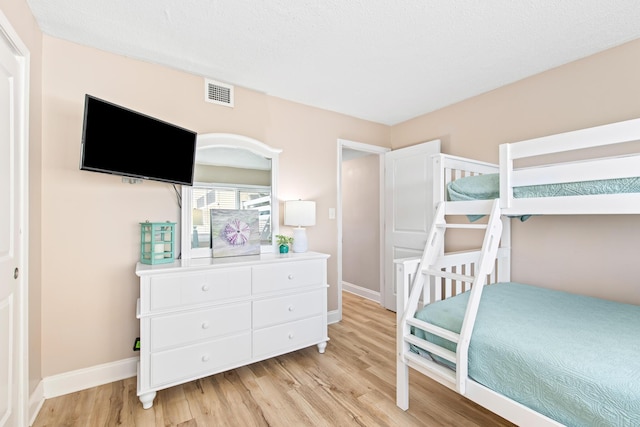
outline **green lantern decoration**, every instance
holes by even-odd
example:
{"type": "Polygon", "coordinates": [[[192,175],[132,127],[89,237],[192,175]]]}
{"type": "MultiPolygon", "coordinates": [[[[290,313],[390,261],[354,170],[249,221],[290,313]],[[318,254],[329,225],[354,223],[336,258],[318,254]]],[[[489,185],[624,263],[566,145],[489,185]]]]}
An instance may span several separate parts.
{"type": "Polygon", "coordinates": [[[154,223],[147,221],[143,223],[140,223],[141,227],[140,262],[143,264],[149,264],[153,265],[158,264],[172,263],[175,259],[175,223],[168,222],[154,223]]]}

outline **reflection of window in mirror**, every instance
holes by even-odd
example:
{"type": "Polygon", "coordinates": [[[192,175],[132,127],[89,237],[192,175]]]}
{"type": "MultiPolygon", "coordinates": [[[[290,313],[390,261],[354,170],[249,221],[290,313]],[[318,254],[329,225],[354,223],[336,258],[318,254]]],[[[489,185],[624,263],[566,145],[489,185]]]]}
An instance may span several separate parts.
{"type": "Polygon", "coordinates": [[[261,235],[261,245],[267,245],[271,244],[271,188],[263,186],[236,186],[220,184],[198,184],[193,187],[192,198],[192,205],[193,209],[192,220],[193,225],[192,248],[211,248],[210,209],[253,209],[259,211],[259,228],[261,235]]]}
{"type": "Polygon", "coordinates": [[[256,209],[259,213],[259,222],[261,246],[261,253],[274,252],[273,236],[278,234],[278,206],[276,198],[277,184],[278,157],[281,150],[272,148],[259,141],[239,135],[210,133],[198,135],[193,186],[182,186],[183,201],[182,208],[181,255],[184,259],[212,257],[210,218],[210,209],[256,209]]]}

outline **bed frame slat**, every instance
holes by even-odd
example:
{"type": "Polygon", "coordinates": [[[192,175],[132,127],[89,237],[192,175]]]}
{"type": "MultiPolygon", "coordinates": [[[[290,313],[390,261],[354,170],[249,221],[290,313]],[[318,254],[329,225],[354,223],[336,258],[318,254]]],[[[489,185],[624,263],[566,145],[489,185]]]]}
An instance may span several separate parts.
{"type": "Polygon", "coordinates": [[[469,276],[450,272],[446,271],[430,269],[423,269],[422,271],[426,274],[437,277],[440,277],[457,281],[472,283],[474,282],[475,278],[474,276],[469,276]]]}

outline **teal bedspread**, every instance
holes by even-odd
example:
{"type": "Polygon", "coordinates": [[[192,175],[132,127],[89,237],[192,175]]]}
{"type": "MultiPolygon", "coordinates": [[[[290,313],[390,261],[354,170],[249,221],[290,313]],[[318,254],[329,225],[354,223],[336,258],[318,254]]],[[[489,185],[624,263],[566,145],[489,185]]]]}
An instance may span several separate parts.
{"type": "MultiPolygon", "coordinates": [[[[488,285],[484,290],[469,350],[469,376],[481,384],[568,426],[640,426],[640,306],[619,303],[515,283],[488,285]]],[[[456,332],[460,331],[469,293],[429,305],[416,314],[418,318],[456,332]]],[[[414,334],[455,351],[455,344],[415,329],[414,334]]]]}
{"type": "MultiPolygon", "coordinates": [[[[631,178],[624,178],[557,184],[538,185],[519,187],[514,187],[514,198],[554,197],[567,196],[608,194],[633,193],[640,192],[640,176],[631,178]]],[[[449,201],[481,200],[494,199],[499,197],[499,174],[487,174],[462,178],[449,183],[449,201]]]]}
{"type": "MultiPolygon", "coordinates": [[[[554,184],[514,187],[514,198],[531,198],[610,194],[633,193],[640,193],[640,176],[639,177],[625,178],[554,184]]],[[[492,200],[500,197],[499,174],[485,174],[460,178],[448,184],[448,196],[450,201],[492,200]]],[[[469,220],[473,222],[483,217],[483,215],[468,215],[469,220]]],[[[521,221],[527,220],[531,215],[523,215],[519,217],[521,221]]]]}

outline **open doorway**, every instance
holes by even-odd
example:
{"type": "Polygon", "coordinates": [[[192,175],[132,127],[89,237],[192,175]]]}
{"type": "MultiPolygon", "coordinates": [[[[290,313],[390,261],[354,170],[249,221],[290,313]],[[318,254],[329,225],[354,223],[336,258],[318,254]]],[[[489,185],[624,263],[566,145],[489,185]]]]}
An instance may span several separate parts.
{"type": "Polygon", "coordinates": [[[384,227],[384,153],[391,151],[387,148],[356,142],[338,139],[338,197],[337,210],[338,246],[338,318],[342,319],[342,293],[343,289],[380,303],[384,276],[384,227]]]}
{"type": "MultiPolygon", "coordinates": [[[[379,201],[369,211],[377,208],[379,212],[378,232],[379,240],[377,261],[370,261],[376,264],[364,268],[378,269],[379,281],[377,288],[379,296],[369,299],[377,299],[379,303],[389,310],[396,311],[396,297],[394,277],[393,260],[409,256],[419,256],[424,249],[433,214],[432,156],[440,152],[441,141],[437,139],[393,150],[371,145],[338,139],[338,209],[337,213],[338,229],[338,309],[332,321],[339,321],[342,317],[342,295],[344,276],[345,250],[344,237],[345,225],[343,220],[346,216],[343,207],[345,181],[349,178],[343,174],[343,164],[350,159],[367,156],[372,156],[378,168],[377,178],[371,177],[359,186],[366,187],[367,183],[377,179],[379,186],[379,201]]],[[[369,297],[376,294],[364,291],[362,296],[369,297]]],[[[352,284],[349,280],[348,287],[352,284]]]]}

